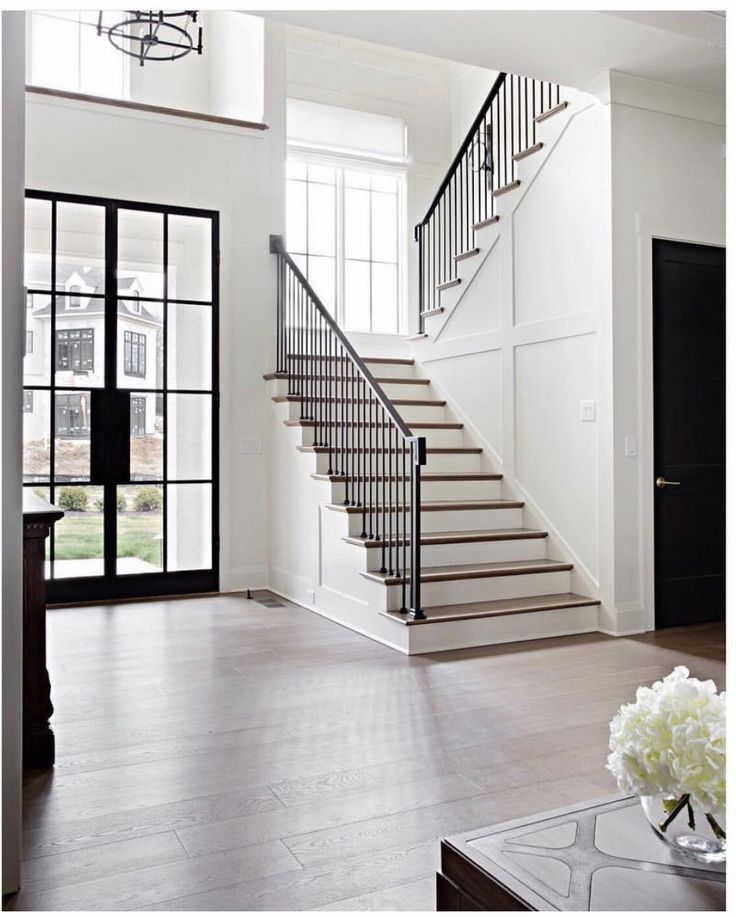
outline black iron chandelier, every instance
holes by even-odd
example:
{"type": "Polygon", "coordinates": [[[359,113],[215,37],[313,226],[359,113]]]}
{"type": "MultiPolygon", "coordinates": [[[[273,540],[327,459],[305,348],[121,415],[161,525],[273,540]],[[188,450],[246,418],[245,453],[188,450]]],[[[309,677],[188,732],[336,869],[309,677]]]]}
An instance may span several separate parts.
{"type": "Polygon", "coordinates": [[[141,67],[148,61],[173,61],[181,58],[195,50],[200,56],[203,52],[202,35],[202,26],[197,27],[197,41],[196,45],[193,35],[197,21],[198,11],[122,11],[126,18],[108,26],[103,22],[104,11],[99,12],[97,28],[98,37],[105,33],[112,45],[123,53],[138,60],[141,67]]]}

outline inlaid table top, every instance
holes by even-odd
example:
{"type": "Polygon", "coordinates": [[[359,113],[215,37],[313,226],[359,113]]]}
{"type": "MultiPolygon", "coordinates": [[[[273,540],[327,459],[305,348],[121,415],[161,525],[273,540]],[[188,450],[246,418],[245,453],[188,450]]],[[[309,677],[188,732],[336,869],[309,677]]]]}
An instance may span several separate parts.
{"type": "Polygon", "coordinates": [[[725,910],[725,865],[703,865],[677,854],[656,835],[646,819],[637,797],[618,797],[565,808],[451,837],[442,842],[442,873],[481,904],[505,899],[515,899],[516,908],[536,910],[688,911],[725,910]]]}

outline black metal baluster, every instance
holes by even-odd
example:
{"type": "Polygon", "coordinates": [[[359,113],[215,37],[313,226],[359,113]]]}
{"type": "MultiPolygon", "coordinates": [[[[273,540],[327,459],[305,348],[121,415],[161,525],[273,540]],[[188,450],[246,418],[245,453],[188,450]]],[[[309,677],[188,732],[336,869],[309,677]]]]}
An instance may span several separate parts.
{"type": "Polygon", "coordinates": [[[386,562],[387,533],[386,522],[386,442],[385,411],[382,407],[379,413],[381,452],[381,485],[380,489],[381,497],[381,536],[383,544],[382,547],[382,564],[380,572],[384,575],[387,571],[386,562]]]}
{"type": "Polygon", "coordinates": [[[422,437],[413,437],[411,443],[412,448],[411,469],[411,588],[409,617],[413,619],[421,619],[426,617],[421,607],[421,466],[426,463],[426,440],[422,437]]]}

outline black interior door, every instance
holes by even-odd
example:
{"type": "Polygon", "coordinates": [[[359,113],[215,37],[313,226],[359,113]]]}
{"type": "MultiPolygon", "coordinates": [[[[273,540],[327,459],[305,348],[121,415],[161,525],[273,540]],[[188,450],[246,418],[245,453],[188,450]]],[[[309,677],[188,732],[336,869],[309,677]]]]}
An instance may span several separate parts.
{"type": "Polygon", "coordinates": [[[654,493],[655,531],[655,612],[657,628],[723,619],[725,613],[725,250],[719,247],[655,240],[653,250],[654,493]]]}
{"type": "Polygon", "coordinates": [[[48,596],[53,603],[213,591],[218,589],[218,216],[215,212],[34,191],[27,194],[25,260],[27,351],[24,358],[24,483],[66,510],[48,543],[48,596]]]}

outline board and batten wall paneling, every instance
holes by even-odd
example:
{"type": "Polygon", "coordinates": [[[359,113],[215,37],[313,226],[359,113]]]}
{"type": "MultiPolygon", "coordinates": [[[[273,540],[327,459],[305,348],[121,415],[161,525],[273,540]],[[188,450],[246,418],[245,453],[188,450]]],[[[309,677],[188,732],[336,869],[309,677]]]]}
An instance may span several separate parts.
{"type": "Polygon", "coordinates": [[[595,422],[580,422],[579,405],[581,400],[597,401],[597,334],[582,335],[526,344],[515,348],[515,440],[516,476],[529,494],[553,521],[565,541],[574,546],[579,559],[594,578],[598,578],[597,449],[598,436],[595,422]]]}
{"type": "Polygon", "coordinates": [[[601,206],[607,199],[609,178],[603,165],[608,161],[605,148],[607,109],[603,106],[593,106],[572,120],[543,169],[533,178],[533,185],[514,213],[514,286],[515,324],[520,324],[557,318],[564,315],[598,310],[604,306],[607,287],[601,281],[607,270],[610,235],[604,221],[609,208],[601,206]]]}

